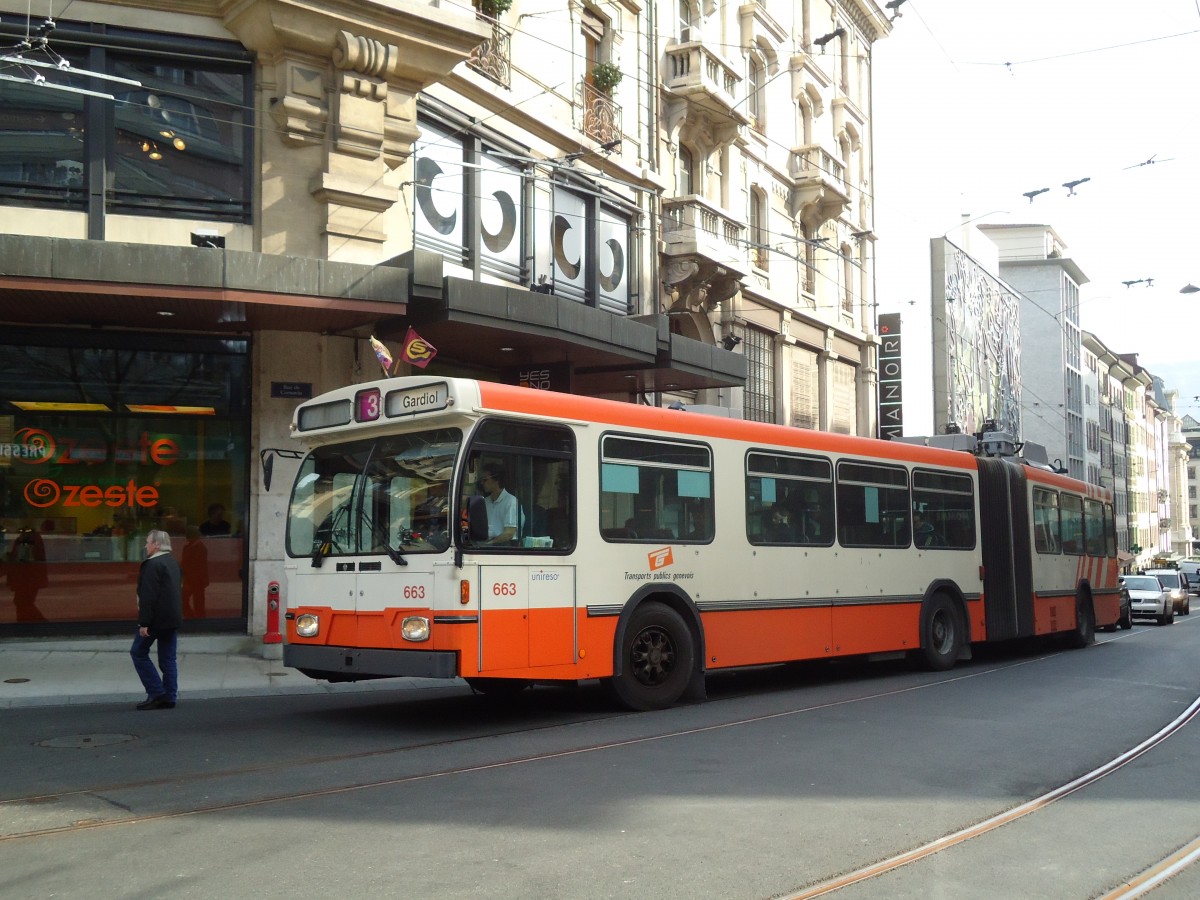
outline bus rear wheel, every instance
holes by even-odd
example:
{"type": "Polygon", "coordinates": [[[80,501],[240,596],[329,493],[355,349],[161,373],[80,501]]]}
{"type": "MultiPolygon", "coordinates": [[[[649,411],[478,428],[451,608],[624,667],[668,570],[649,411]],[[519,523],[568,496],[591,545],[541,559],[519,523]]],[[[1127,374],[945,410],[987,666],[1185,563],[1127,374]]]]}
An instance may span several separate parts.
{"type": "Polygon", "coordinates": [[[628,622],[620,650],[620,673],[612,678],[609,687],[622,704],[633,710],[649,710],[669,707],[682,696],[690,680],[695,663],[693,639],[687,624],[678,612],[660,603],[645,603],[636,609],[628,622]]]}
{"type": "Polygon", "coordinates": [[[1069,634],[1068,641],[1069,646],[1076,649],[1080,649],[1094,643],[1096,627],[1095,622],[1095,614],[1090,595],[1079,593],[1076,598],[1076,615],[1077,623],[1075,629],[1069,634]]]}
{"type": "Polygon", "coordinates": [[[935,671],[944,671],[953,667],[965,642],[965,627],[956,604],[947,595],[939,593],[929,598],[924,605],[921,616],[921,646],[919,660],[925,668],[935,671]]]}

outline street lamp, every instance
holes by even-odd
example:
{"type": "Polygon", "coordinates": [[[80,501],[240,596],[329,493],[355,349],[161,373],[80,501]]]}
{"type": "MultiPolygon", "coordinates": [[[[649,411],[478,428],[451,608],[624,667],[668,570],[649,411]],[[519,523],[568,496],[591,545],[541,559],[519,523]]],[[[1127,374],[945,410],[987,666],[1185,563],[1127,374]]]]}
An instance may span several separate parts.
{"type": "Polygon", "coordinates": [[[1195,293],[1200,292],[1200,288],[1190,282],[1180,289],[1179,293],[1184,294],[1191,294],[1195,293]]]}

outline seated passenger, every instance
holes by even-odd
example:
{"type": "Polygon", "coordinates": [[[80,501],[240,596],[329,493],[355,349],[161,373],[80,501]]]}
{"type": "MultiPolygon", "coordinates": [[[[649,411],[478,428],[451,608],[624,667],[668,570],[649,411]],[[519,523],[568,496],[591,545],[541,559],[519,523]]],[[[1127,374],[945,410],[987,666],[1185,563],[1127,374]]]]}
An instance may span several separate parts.
{"type": "Polygon", "coordinates": [[[772,543],[793,543],[796,539],[796,533],[790,521],[790,515],[788,510],[776,504],[769,510],[765,525],[764,536],[765,540],[772,543]]]}

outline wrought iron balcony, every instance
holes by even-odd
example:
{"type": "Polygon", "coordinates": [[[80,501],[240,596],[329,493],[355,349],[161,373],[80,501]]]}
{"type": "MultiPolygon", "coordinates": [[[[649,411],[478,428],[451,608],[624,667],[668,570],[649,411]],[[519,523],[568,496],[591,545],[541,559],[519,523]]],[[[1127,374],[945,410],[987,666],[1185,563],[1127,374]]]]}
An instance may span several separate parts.
{"type": "Polygon", "coordinates": [[[467,65],[491,80],[507,88],[511,88],[510,59],[511,32],[497,24],[493,24],[492,36],[476,47],[467,59],[467,65]]]}
{"type": "Polygon", "coordinates": [[[597,89],[586,81],[580,81],[579,86],[580,105],[582,112],[582,121],[579,129],[593,139],[601,143],[607,143],[621,140],[621,108],[610,95],[597,89]]]}

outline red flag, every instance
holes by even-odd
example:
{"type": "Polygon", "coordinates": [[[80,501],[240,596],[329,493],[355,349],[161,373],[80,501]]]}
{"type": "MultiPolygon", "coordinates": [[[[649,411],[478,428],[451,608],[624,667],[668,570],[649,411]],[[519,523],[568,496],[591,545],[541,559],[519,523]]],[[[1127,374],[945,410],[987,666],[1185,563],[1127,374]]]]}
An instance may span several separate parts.
{"type": "Polygon", "coordinates": [[[413,328],[409,327],[403,342],[401,356],[402,361],[423,369],[433,360],[438,350],[422,338],[413,328]]]}

